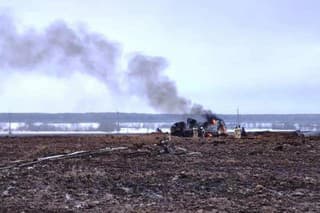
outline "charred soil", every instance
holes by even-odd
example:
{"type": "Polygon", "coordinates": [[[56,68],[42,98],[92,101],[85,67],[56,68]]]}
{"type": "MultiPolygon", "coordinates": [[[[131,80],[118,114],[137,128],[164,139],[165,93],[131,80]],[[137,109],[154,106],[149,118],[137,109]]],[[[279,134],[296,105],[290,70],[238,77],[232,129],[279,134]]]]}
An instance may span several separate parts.
{"type": "Polygon", "coordinates": [[[271,212],[320,212],[320,138],[314,137],[305,138],[291,133],[251,133],[246,138],[236,139],[229,137],[222,137],[202,139],[173,137],[167,142],[167,134],[84,136],[45,136],[0,138],[0,212],[166,212],[271,212]],[[43,158],[49,156],[57,156],[52,158],[43,158]]]}

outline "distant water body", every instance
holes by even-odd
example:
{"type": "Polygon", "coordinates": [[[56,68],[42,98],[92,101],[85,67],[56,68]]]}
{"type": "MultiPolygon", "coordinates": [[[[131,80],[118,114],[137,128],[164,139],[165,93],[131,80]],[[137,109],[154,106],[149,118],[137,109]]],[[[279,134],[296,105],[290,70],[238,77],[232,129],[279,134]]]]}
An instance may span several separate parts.
{"type": "MultiPolygon", "coordinates": [[[[189,117],[194,118],[201,122],[205,119],[199,115],[163,114],[149,114],[127,113],[59,113],[55,114],[39,113],[0,113],[0,132],[17,131],[21,132],[54,131],[83,131],[132,133],[136,133],[151,132],[158,128],[168,131],[173,123],[179,121],[186,121],[189,117]]],[[[236,125],[240,125],[244,127],[248,130],[290,130],[313,131],[320,131],[320,114],[291,114],[287,115],[281,114],[274,115],[268,114],[266,115],[217,115],[224,119],[229,130],[233,129],[236,125]]]]}

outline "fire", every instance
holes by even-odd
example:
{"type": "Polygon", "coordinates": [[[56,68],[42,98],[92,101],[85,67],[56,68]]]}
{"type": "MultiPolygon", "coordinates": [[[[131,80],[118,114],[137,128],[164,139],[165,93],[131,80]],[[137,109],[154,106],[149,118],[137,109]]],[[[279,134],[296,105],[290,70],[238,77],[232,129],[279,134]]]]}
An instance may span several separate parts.
{"type": "Polygon", "coordinates": [[[178,136],[189,137],[195,136],[206,137],[213,137],[223,135],[227,135],[227,131],[226,126],[223,120],[215,115],[213,114],[207,114],[203,116],[206,118],[205,122],[196,122],[198,121],[192,118],[188,118],[186,123],[183,121],[174,123],[171,127],[170,130],[172,135],[178,136]]]}
{"type": "Polygon", "coordinates": [[[213,137],[213,134],[209,132],[206,132],[205,135],[205,137],[213,137]]]}

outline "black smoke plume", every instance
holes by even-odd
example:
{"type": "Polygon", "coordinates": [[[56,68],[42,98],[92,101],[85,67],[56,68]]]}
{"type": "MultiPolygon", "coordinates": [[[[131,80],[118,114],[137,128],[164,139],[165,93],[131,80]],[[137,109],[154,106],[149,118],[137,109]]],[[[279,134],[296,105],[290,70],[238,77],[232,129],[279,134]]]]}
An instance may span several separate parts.
{"type": "Polygon", "coordinates": [[[206,119],[207,122],[211,123],[213,119],[214,120],[224,120],[215,114],[211,113],[206,113],[202,116],[206,119]]]}
{"type": "Polygon", "coordinates": [[[172,113],[183,113],[202,114],[208,111],[198,104],[193,104],[190,99],[179,96],[175,83],[165,75],[164,70],[168,65],[167,60],[161,57],[152,57],[137,53],[132,56],[128,63],[128,67],[126,72],[120,72],[117,64],[121,56],[120,44],[107,39],[101,34],[88,31],[84,28],[72,28],[62,21],[57,21],[49,25],[45,30],[40,32],[30,28],[19,32],[11,15],[0,15],[0,70],[13,70],[21,72],[31,72],[36,69],[48,75],[53,75],[61,77],[67,77],[73,72],[79,72],[88,74],[95,77],[105,84],[115,95],[119,94],[134,95],[146,99],[149,105],[159,112],[172,113]],[[127,85],[128,90],[124,91],[119,82],[122,75],[126,75],[129,85],[127,85]]]}
{"type": "Polygon", "coordinates": [[[43,32],[38,32],[31,28],[19,34],[14,22],[10,16],[2,15],[0,18],[0,68],[8,70],[13,69],[26,72],[31,71],[37,68],[41,68],[41,72],[48,74],[53,74],[59,76],[67,76],[74,71],[87,73],[103,81],[111,89],[116,89],[118,85],[116,75],[116,69],[115,65],[120,53],[118,46],[115,42],[108,41],[103,35],[89,32],[83,29],[74,30],[65,23],[61,21],[57,21],[48,26],[43,32]],[[54,70],[48,68],[54,66],[54,70]]]}

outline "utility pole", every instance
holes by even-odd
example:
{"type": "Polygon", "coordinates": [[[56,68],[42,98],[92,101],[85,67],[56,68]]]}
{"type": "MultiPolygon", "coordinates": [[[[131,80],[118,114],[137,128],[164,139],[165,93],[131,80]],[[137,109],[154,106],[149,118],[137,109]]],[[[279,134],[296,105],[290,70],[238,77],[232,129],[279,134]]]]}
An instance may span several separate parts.
{"type": "Polygon", "coordinates": [[[119,134],[120,129],[119,120],[119,114],[118,109],[116,113],[117,117],[116,115],[117,119],[117,133],[119,134]]]}
{"type": "Polygon", "coordinates": [[[9,121],[8,126],[8,135],[10,138],[12,134],[11,123],[11,113],[8,112],[8,123],[9,121]]]}
{"type": "Polygon", "coordinates": [[[240,126],[240,120],[239,109],[239,105],[237,108],[237,126],[241,127],[240,126]]]}

